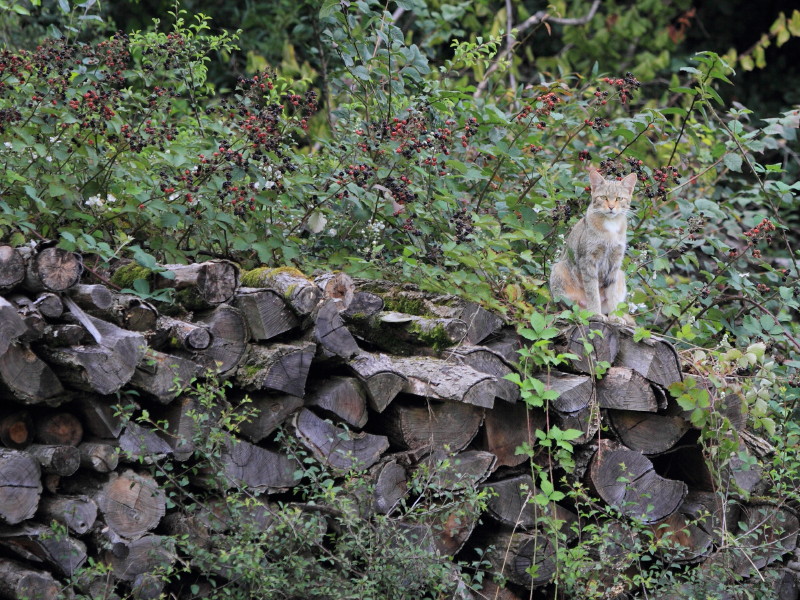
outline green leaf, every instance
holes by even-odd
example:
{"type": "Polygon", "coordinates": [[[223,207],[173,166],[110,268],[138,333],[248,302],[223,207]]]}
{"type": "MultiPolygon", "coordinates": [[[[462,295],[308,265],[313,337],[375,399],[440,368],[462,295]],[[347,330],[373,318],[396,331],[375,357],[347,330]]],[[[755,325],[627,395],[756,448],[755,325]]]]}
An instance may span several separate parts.
{"type": "Polygon", "coordinates": [[[727,153],[723,158],[723,162],[728,169],[735,172],[741,172],[742,162],[743,164],[743,159],[741,155],[737,153],[727,153]]]}
{"type": "Polygon", "coordinates": [[[325,19],[333,15],[337,8],[340,4],[340,0],[325,0],[322,5],[320,9],[319,14],[320,19],[325,19]]]}
{"type": "Polygon", "coordinates": [[[71,10],[70,7],[68,0],[58,0],[58,4],[61,11],[65,14],[69,14],[71,10]]]}

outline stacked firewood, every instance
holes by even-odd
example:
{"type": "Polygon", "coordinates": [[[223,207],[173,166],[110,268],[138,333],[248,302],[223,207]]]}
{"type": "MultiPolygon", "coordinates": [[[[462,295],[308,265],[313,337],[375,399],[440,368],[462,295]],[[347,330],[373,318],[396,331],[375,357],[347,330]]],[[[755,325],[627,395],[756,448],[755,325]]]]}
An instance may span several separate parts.
{"type": "MultiPolygon", "coordinates": [[[[81,257],[50,244],[18,248],[0,247],[0,598],[55,598],[64,594],[64,583],[92,558],[110,565],[112,578],[138,598],[155,598],[164,590],[155,570],[177,558],[168,537],[186,524],[145,466],[167,460],[188,461],[192,456],[197,403],[182,387],[209,374],[232,383],[231,395],[249,395],[255,417],[243,423],[222,454],[225,478],[264,494],[291,493],[298,464],[274,443],[274,432],[284,426],[309,453],[335,469],[361,468],[375,483],[374,510],[388,513],[407,492],[406,483],[414,468],[451,456],[441,485],[464,478],[495,490],[486,514],[423,532],[430,546],[444,555],[474,558],[470,548],[491,548],[486,555],[509,584],[499,597],[511,599],[522,590],[548,584],[555,570],[554,548],[540,524],[541,511],[525,499],[537,492],[527,455],[515,452],[522,445],[536,446],[536,431],[578,429],[575,472],[566,474],[627,518],[651,526],[658,536],[676,535],[682,543],[680,562],[702,564],[719,541],[719,528],[764,530],[758,551],[741,555],[735,570],[743,576],[796,549],[798,519],[788,507],[742,499],[768,496],[757,458],[770,450],[747,433],[736,398],[714,399],[716,406],[741,432],[741,455],[715,481],[706,466],[696,431],[666,388],[683,378],[679,357],[668,342],[654,337],[636,342],[630,329],[599,321],[565,327],[554,341],[558,351],[576,355],[565,369],[536,375],[554,393],[545,408],[530,408],[521,400],[519,386],[504,377],[516,371],[523,340],[500,317],[458,297],[425,293],[412,286],[353,279],[339,272],[310,278],[293,269],[258,269],[241,275],[236,265],[222,260],[190,265],[168,265],[154,273],[132,264],[121,264],[111,273],[85,275],[81,257]],[[123,396],[167,425],[161,430],[123,419],[114,408],[123,396]],[[143,277],[153,289],[172,289],[173,301],[157,303],[122,291],[143,277]],[[721,484],[736,492],[737,503],[723,503],[717,493],[721,484]]],[[[566,500],[543,511],[569,524],[582,518],[566,500]]],[[[98,582],[85,582],[87,594],[98,582]]]]}

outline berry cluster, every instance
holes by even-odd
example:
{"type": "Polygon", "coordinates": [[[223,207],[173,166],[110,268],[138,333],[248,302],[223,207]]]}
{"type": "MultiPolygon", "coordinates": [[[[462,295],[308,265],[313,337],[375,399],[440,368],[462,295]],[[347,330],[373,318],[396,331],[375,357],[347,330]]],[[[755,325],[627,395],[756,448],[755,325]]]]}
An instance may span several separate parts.
{"type": "Polygon", "coordinates": [[[391,176],[387,177],[384,182],[385,187],[390,190],[394,199],[398,204],[403,205],[412,202],[417,199],[417,194],[409,189],[409,185],[410,181],[408,177],[404,175],[397,179],[391,176]]]}
{"type": "Polygon", "coordinates": [[[578,153],[578,160],[581,161],[591,161],[591,156],[590,152],[586,150],[583,150],[578,153]]]}
{"type": "Polygon", "coordinates": [[[461,207],[450,219],[450,223],[454,226],[456,239],[457,243],[463,243],[469,240],[470,237],[474,231],[474,226],[471,214],[468,212],[466,207],[461,207]]]}
{"type": "Polygon", "coordinates": [[[768,219],[764,218],[756,227],[744,232],[744,235],[754,241],[761,239],[766,239],[767,243],[771,243],[772,239],[771,234],[776,230],[776,226],[768,219]]]}
{"type": "Polygon", "coordinates": [[[662,201],[666,201],[667,191],[667,184],[670,179],[677,184],[680,175],[678,170],[674,165],[653,170],[652,178],[654,183],[646,188],[645,193],[648,198],[656,198],[662,201]]]}
{"type": "Polygon", "coordinates": [[[596,131],[600,131],[606,128],[611,127],[609,121],[598,116],[593,119],[585,119],[584,124],[592,127],[596,131]]]}
{"type": "Polygon", "coordinates": [[[614,87],[619,94],[620,100],[625,105],[632,95],[633,91],[637,90],[641,84],[632,73],[627,72],[623,78],[612,78],[606,77],[602,79],[603,82],[614,87]]]}

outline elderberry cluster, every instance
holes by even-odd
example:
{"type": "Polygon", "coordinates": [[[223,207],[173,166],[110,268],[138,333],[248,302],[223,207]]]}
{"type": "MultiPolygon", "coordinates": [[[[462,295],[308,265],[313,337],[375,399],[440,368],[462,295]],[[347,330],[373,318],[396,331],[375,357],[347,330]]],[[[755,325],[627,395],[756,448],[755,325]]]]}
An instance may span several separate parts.
{"type": "Polygon", "coordinates": [[[450,219],[450,223],[454,226],[456,239],[458,243],[467,242],[474,231],[474,226],[471,214],[468,212],[466,207],[461,207],[450,219]]]}

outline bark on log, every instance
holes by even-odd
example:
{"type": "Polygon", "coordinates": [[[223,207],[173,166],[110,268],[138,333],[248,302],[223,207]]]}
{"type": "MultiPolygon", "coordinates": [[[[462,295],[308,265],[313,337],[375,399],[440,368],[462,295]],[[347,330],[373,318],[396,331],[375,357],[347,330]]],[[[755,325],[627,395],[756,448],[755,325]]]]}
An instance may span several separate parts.
{"type": "Polygon", "coordinates": [[[331,376],[313,386],[306,395],[305,405],[316,407],[327,413],[333,414],[340,420],[357,429],[362,428],[367,422],[366,393],[361,384],[357,379],[351,377],[331,376]]]}
{"type": "Polygon", "coordinates": [[[65,535],[58,534],[50,528],[40,524],[31,522],[11,527],[0,526],[0,546],[12,551],[21,558],[39,564],[43,564],[57,571],[59,575],[72,576],[85,562],[87,558],[85,543],[65,535]]]}
{"type": "Polygon", "coordinates": [[[242,285],[255,288],[269,288],[275,291],[284,298],[294,311],[300,316],[305,316],[311,313],[318,303],[322,296],[322,290],[312,281],[296,269],[288,268],[271,269],[266,267],[252,270],[244,274],[242,278],[242,285]]]}
{"type": "Polygon", "coordinates": [[[5,353],[0,358],[0,380],[18,402],[29,405],[46,403],[52,405],[58,404],[65,397],[65,391],[60,381],[53,370],[31,350],[29,346],[21,344],[16,344],[9,347],[5,353]]]}
{"type": "Polygon", "coordinates": [[[654,392],[649,383],[645,378],[635,371],[626,367],[611,367],[602,379],[597,382],[597,393],[598,403],[601,408],[650,412],[655,413],[661,408],[654,392]]]}
{"type": "Polygon", "coordinates": [[[79,282],[83,269],[82,258],[77,254],[53,246],[29,250],[25,247],[19,250],[27,255],[26,275],[23,284],[26,289],[33,292],[47,291],[58,292],[66,290],[79,282]]]}
{"type": "Polygon", "coordinates": [[[300,397],[304,395],[306,381],[316,346],[313,342],[301,342],[293,344],[277,344],[267,347],[251,345],[246,358],[236,371],[235,380],[242,389],[249,390],[272,390],[300,397]]]}
{"type": "Polygon", "coordinates": [[[23,563],[0,557],[0,597],[10,600],[19,600],[23,598],[27,600],[55,600],[59,595],[62,586],[47,572],[29,569],[23,563]]]}
{"type": "Polygon", "coordinates": [[[69,297],[84,310],[91,312],[95,310],[100,311],[106,311],[110,309],[114,302],[114,295],[106,286],[97,284],[77,284],[68,290],[69,297]]]}
{"type": "Polygon", "coordinates": [[[57,475],[66,477],[72,475],[77,471],[81,464],[80,453],[77,447],[70,445],[45,445],[35,444],[27,447],[26,452],[35,458],[39,463],[44,473],[52,473],[57,475]]]}
{"type": "Polygon", "coordinates": [[[200,367],[195,362],[181,356],[163,353],[149,348],[136,368],[129,384],[163,404],[168,404],[183,392],[186,387],[200,374],[200,367]]]}
{"type": "Polygon", "coordinates": [[[77,446],[81,441],[83,437],[83,427],[79,419],[71,413],[59,411],[44,413],[36,419],[36,431],[35,438],[38,443],[50,445],[62,445],[77,446]]]}
{"type": "Polygon", "coordinates": [[[406,379],[403,386],[403,392],[427,398],[460,402],[486,408],[493,408],[497,381],[492,375],[481,373],[470,367],[439,359],[421,356],[411,357],[392,357],[391,362],[394,370],[402,374],[406,379]]]}
{"type": "Polygon", "coordinates": [[[76,346],[86,343],[90,343],[91,337],[83,327],[77,324],[71,323],[48,324],[43,333],[42,344],[52,347],[57,347],[76,346]]]}
{"type": "Polygon", "coordinates": [[[350,327],[355,335],[378,349],[400,355],[415,355],[424,354],[435,356],[443,350],[464,342],[467,334],[467,324],[460,319],[423,317],[397,312],[384,311],[367,318],[350,317],[349,322],[350,327]]]}
{"type": "Polygon", "coordinates": [[[301,443],[307,448],[319,459],[335,469],[346,471],[352,469],[365,469],[373,465],[388,448],[389,444],[387,437],[363,433],[357,433],[348,431],[318,417],[308,409],[303,409],[294,417],[294,426],[301,443]]]}
{"type": "Polygon", "coordinates": [[[21,284],[25,277],[26,268],[24,257],[14,248],[7,245],[0,245],[0,292],[6,292],[21,284]]]}
{"type": "Polygon", "coordinates": [[[241,311],[248,326],[252,339],[259,341],[266,341],[295,328],[300,325],[300,321],[293,311],[288,307],[282,296],[272,290],[253,288],[239,288],[233,305],[241,311]]]}
{"type": "Polygon", "coordinates": [[[106,310],[95,309],[91,312],[95,317],[106,319],[113,322],[127,330],[141,332],[151,331],[155,329],[158,317],[158,311],[151,303],[131,294],[112,293],[112,305],[106,310]]]}
{"type": "Polygon", "coordinates": [[[600,362],[607,362],[613,365],[619,350],[619,339],[618,330],[615,326],[603,321],[591,320],[588,325],[574,325],[567,328],[555,341],[556,351],[560,353],[570,353],[579,357],[570,361],[572,368],[579,372],[593,375],[596,371],[595,365],[600,362]]]}
{"type": "Polygon", "coordinates": [[[45,318],[55,319],[61,317],[64,311],[64,304],[61,298],[58,294],[49,292],[42,292],[37,295],[33,302],[33,307],[41,313],[45,318]]]}
{"type": "Polygon", "coordinates": [[[2,476],[0,480],[0,521],[10,525],[15,525],[33,517],[37,509],[42,490],[41,471],[39,464],[33,457],[22,451],[0,448],[0,472],[2,476]]]}
{"type": "Polygon", "coordinates": [[[447,557],[452,557],[461,551],[474,530],[479,517],[476,513],[464,514],[460,512],[453,512],[449,514],[433,516],[428,522],[432,535],[434,546],[439,555],[447,557]]]}
{"type": "Polygon", "coordinates": [[[342,317],[349,322],[351,320],[363,320],[373,316],[380,312],[384,309],[384,302],[381,297],[372,293],[358,291],[354,293],[353,298],[349,305],[342,312],[342,317]]]}
{"type": "Polygon", "coordinates": [[[164,440],[170,445],[174,459],[180,461],[187,461],[195,451],[195,440],[202,435],[202,429],[197,417],[190,416],[197,411],[198,405],[196,400],[191,397],[182,397],[173,403],[161,413],[158,420],[165,420],[167,424],[166,431],[161,434],[164,440]]]}
{"type": "Polygon", "coordinates": [[[232,262],[225,260],[216,260],[186,265],[164,265],[163,268],[173,273],[175,278],[159,277],[157,284],[160,288],[171,287],[179,291],[178,298],[183,305],[190,309],[206,308],[216,306],[231,301],[239,285],[239,268],[232,262]]]}
{"type": "Polygon", "coordinates": [[[62,381],[70,384],[82,390],[91,391],[104,395],[113,394],[130,381],[137,365],[144,354],[146,344],[142,335],[118,327],[112,324],[84,314],[87,320],[96,331],[92,333],[98,343],[88,346],[78,346],[66,348],[50,348],[43,351],[48,361],[56,365],[56,371],[62,381]]]}
{"type": "Polygon", "coordinates": [[[119,452],[117,446],[107,443],[92,441],[86,441],[77,446],[80,453],[80,463],[82,467],[100,473],[109,473],[117,469],[119,458],[119,452]]]}
{"type": "Polygon", "coordinates": [[[119,446],[121,458],[125,461],[138,463],[151,464],[163,460],[172,453],[172,446],[157,433],[147,427],[129,421],[119,439],[119,446]]]}
{"type": "Polygon", "coordinates": [[[633,342],[633,330],[623,327],[619,332],[619,352],[616,359],[616,365],[631,368],[650,381],[665,388],[674,383],[683,380],[681,369],[680,360],[675,349],[669,342],[657,337],[646,338],[638,342],[633,342]]]}
{"type": "MultiPolygon", "coordinates": [[[[18,314],[26,326],[26,332],[21,335],[16,339],[20,342],[27,343],[40,340],[43,337],[47,324],[44,317],[31,300],[26,295],[11,295],[6,298],[11,304],[15,306],[18,314]]],[[[0,310],[0,319],[5,316],[0,310]]]]}
{"type": "Polygon", "coordinates": [[[787,508],[768,503],[753,503],[743,507],[740,519],[740,534],[746,534],[740,547],[734,550],[734,568],[738,575],[746,576],[759,571],[797,548],[799,523],[796,513],[787,508]]]}
{"type": "Polygon", "coordinates": [[[674,513],[684,501],[688,490],[685,482],[666,479],[656,473],[651,462],[643,454],[619,446],[607,440],[600,440],[599,446],[589,466],[588,477],[592,487],[604,501],[620,510],[623,514],[646,523],[654,523],[663,519],[674,513]]]}
{"type": "Polygon", "coordinates": [[[450,453],[440,449],[436,449],[419,463],[430,470],[430,480],[437,488],[452,491],[474,486],[482,482],[494,471],[497,459],[495,455],[489,452],[477,450],[471,450],[455,453],[450,453]]]}
{"type": "Polygon", "coordinates": [[[479,446],[497,457],[496,467],[509,466],[516,466],[528,460],[526,454],[517,454],[516,449],[525,444],[533,448],[537,439],[535,433],[537,429],[546,430],[546,416],[542,409],[528,407],[525,403],[519,402],[514,404],[502,403],[496,403],[494,408],[486,412],[481,439],[479,446]]]}
{"type": "Polygon", "coordinates": [[[496,378],[496,396],[508,402],[516,402],[520,397],[520,387],[515,383],[504,378],[514,371],[501,355],[488,348],[479,346],[463,346],[444,354],[445,359],[455,359],[479,372],[491,375],[496,378]]]}
{"type": "Polygon", "coordinates": [[[4,354],[14,342],[28,331],[28,327],[18,313],[16,307],[0,295],[0,357],[4,354]]]}
{"type": "Polygon", "coordinates": [[[713,549],[713,537],[707,530],[697,524],[697,520],[701,515],[689,514],[683,510],[687,503],[686,500],[679,510],[658,523],[652,526],[654,539],[658,541],[660,550],[669,560],[679,564],[695,564],[705,559],[713,549]]]}
{"type": "Polygon", "coordinates": [[[247,349],[249,334],[244,318],[238,310],[230,306],[220,305],[212,311],[198,318],[196,322],[206,324],[212,336],[212,342],[208,348],[200,352],[191,353],[188,358],[197,361],[205,370],[209,370],[221,376],[226,376],[232,373],[242,360],[247,349]]]}
{"type": "Polygon", "coordinates": [[[29,411],[17,411],[6,415],[0,420],[0,442],[8,448],[15,449],[23,449],[29,446],[33,442],[35,435],[35,428],[32,417],[29,411]]]}
{"type": "Polygon", "coordinates": [[[208,327],[184,321],[164,315],[158,317],[154,331],[147,336],[151,348],[159,350],[164,349],[183,349],[189,351],[201,351],[206,349],[210,346],[213,337],[208,327]]]}
{"type": "Polygon", "coordinates": [[[250,394],[251,403],[240,405],[236,413],[248,413],[252,415],[250,419],[241,423],[239,427],[239,433],[253,443],[257,443],[269,436],[295,412],[303,406],[304,402],[300,397],[289,395],[250,394]]]}
{"type": "MultiPolygon", "coordinates": [[[[154,573],[167,568],[175,561],[177,557],[174,547],[174,542],[171,538],[157,535],[148,534],[130,542],[124,543],[119,542],[114,544],[106,554],[106,559],[111,566],[114,575],[123,581],[136,582],[138,577],[138,588],[146,584],[149,591],[151,587],[140,576],[154,573]]],[[[157,598],[161,591],[159,588],[157,595],[152,596],[150,590],[144,597],[148,598],[157,598]]]]}
{"type": "Polygon", "coordinates": [[[410,400],[396,400],[382,415],[381,422],[392,443],[404,449],[425,450],[448,447],[453,452],[461,451],[470,443],[477,433],[483,420],[485,409],[472,405],[458,402],[422,401],[410,400]]]}
{"type": "Polygon", "coordinates": [[[165,495],[153,478],[145,474],[127,470],[120,474],[113,473],[106,484],[95,494],[94,499],[101,514],[110,530],[120,537],[129,540],[138,539],[156,527],[165,513],[166,507],[165,495]]]}
{"type": "Polygon", "coordinates": [[[91,498],[81,495],[71,496],[62,495],[58,496],[46,496],[41,499],[37,515],[40,519],[46,522],[56,521],[66,526],[76,535],[82,535],[91,529],[97,518],[97,506],[91,498]]]}
{"type": "Polygon", "coordinates": [[[408,488],[408,480],[405,468],[395,461],[389,461],[379,467],[375,481],[374,496],[374,506],[376,511],[381,514],[389,514],[395,509],[402,498],[406,495],[408,488]]]}
{"type": "Polygon", "coordinates": [[[84,395],[78,401],[78,405],[83,417],[83,421],[91,434],[99,438],[110,439],[118,438],[124,426],[121,417],[116,411],[114,407],[115,399],[108,399],[104,400],[93,396],[84,395]]]}
{"type": "Polygon", "coordinates": [[[240,440],[231,437],[226,443],[220,457],[222,468],[222,480],[214,482],[224,489],[245,486],[257,492],[273,493],[291,488],[300,482],[293,476],[299,467],[297,460],[282,453],[274,451],[240,440]]]}
{"type": "Polygon", "coordinates": [[[407,381],[404,375],[396,371],[393,362],[388,356],[381,354],[373,354],[362,352],[347,364],[365,386],[370,407],[378,413],[382,413],[390,403],[404,387],[407,381]]]}

